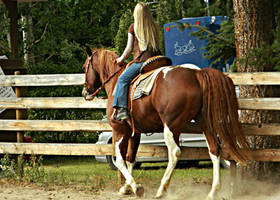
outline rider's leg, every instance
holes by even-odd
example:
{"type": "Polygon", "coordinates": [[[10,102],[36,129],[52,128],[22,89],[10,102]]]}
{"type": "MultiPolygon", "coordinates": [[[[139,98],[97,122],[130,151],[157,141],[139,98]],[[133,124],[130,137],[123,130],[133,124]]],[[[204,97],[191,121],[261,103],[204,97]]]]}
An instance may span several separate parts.
{"type": "Polygon", "coordinates": [[[134,63],[127,69],[124,72],[119,78],[117,83],[116,90],[114,96],[113,108],[118,108],[118,113],[116,119],[117,120],[122,120],[126,118],[128,118],[127,110],[128,104],[128,96],[129,84],[139,73],[139,71],[143,63],[142,62],[138,63],[134,63]]]}

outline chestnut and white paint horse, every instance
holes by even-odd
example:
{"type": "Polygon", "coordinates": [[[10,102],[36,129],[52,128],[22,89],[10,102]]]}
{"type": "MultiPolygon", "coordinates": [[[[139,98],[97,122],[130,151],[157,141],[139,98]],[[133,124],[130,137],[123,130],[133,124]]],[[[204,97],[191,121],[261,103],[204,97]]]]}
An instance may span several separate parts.
{"type": "Polygon", "coordinates": [[[247,150],[240,152],[239,148],[247,148],[248,144],[242,132],[240,124],[238,120],[238,105],[234,86],[232,80],[221,72],[217,70],[209,68],[205,68],[201,70],[194,69],[190,69],[185,66],[174,66],[166,67],[157,77],[150,95],[144,97],[133,101],[130,111],[136,132],[132,134],[132,127],[125,121],[114,121],[112,104],[113,100],[113,90],[121,73],[124,69],[114,63],[114,61],[118,56],[112,51],[101,49],[93,51],[87,46],[86,51],[88,56],[83,65],[85,73],[85,85],[84,92],[95,93],[103,86],[108,96],[108,103],[106,113],[113,131],[113,138],[116,157],[116,164],[125,179],[125,183],[119,190],[119,194],[126,194],[130,187],[135,194],[139,196],[143,195],[144,191],[143,187],[137,185],[132,175],[132,170],[140,140],[140,133],[163,132],[166,145],[168,149],[168,165],[156,194],[157,199],[162,197],[167,189],[173,172],[181,152],[179,145],[179,137],[182,131],[183,127],[193,119],[199,121],[207,140],[210,157],[213,163],[213,182],[211,190],[207,196],[207,199],[214,199],[216,192],[220,186],[219,165],[221,148],[224,148],[235,161],[245,164],[249,157],[247,150]]]}

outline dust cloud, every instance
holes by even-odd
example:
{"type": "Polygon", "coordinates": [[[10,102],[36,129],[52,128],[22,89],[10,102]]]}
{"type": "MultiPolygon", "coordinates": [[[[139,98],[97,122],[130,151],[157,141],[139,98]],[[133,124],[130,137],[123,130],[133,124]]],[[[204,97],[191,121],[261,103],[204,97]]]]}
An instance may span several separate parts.
{"type": "MultiPolygon", "coordinates": [[[[217,200],[280,200],[280,184],[274,184],[266,182],[253,180],[237,180],[235,189],[231,198],[230,192],[231,194],[230,177],[221,179],[222,184],[217,196],[217,200]]],[[[198,181],[194,180],[185,184],[181,183],[171,183],[167,196],[163,199],[170,200],[205,200],[207,195],[211,188],[211,179],[205,179],[207,180],[198,181]]]]}

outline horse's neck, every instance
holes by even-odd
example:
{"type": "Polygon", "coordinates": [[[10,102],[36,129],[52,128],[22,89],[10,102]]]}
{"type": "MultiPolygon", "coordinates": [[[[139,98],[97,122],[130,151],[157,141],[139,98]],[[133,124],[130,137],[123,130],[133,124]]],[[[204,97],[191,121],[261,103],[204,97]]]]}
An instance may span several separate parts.
{"type": "Polygon", "coordinates": [[[109,97],[113,95],[113,92],[117,82],[117,77],[113,77],[104,87],[107,95],[109,97]]]}
{"type": "MultiPolygon", "coordinates": [[[[126,68],[124,68],[121,70],[110,79],[111,80],[107,82],[104,86],[108,97],[112,96],[113,94],[114,89],[117,83],[117,81],[119,77],[124,70],[126,68]]],[[[108,78],[118,70],[118,66],[115,66],[115,71],[114,69],[112,70],[108,70],[111,71],[107,74],[107,78],[106,79],[108,78]]],[[[105,81],[106,81],[106,80],[102,80],[105,81]]]]}

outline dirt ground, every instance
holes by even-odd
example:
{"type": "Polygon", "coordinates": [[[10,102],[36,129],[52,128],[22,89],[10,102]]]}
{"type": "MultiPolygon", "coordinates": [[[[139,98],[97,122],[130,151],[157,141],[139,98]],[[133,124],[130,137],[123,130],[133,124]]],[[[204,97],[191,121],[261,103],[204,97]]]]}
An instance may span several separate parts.
{"type": "MultiPolygon", "coordinates": [[[[132,195],[123,197],[118,196],[116,189],[116,186],[109,186],[104,190],[100,192],[83,191],[70,187],[65,187],[45,188],[30,184],[23,185],[18,183],[11,183],[6,181],[0,180],[0,199],[3,200],[106,200],[123,200],[140,199],[136,197],[132,195]]],[[[193,180],[188,183],[180,183],[172,182],[170,186],[167,195],[162,199],[171,200],[204,200],[210,189],[211,182],[208,180],[193,180]]],[[[280,200],[280,194],[279,185],[274,185],[262,182],[248,182],[237,187],[237,193],[233,199],[236,200],[280,200]]],[[[218,200],[229,200],[229,192],[228,181],[224,180],[222,185],[223,185],[219,193],[218,200]]],[[[152,198],[156,192],[157,186],[144,186],[145,190],[145,196],[141,198],[141,199],[146,200],[154,199],[152,198]]]]}

